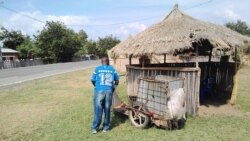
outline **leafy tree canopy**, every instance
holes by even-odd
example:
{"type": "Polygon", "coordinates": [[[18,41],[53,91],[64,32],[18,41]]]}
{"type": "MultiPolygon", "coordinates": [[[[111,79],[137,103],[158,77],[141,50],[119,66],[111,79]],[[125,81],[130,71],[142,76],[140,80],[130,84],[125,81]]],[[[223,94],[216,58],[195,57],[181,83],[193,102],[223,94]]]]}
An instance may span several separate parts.
{"type": "MultiPolygon", "coordinates": [[[[237,32],[247,36],[250,36],[250,28],[247,24],[246,22],[239,20],[235,23],[233,22],[226,23],[225,26],[237,32]]],[[[243,46],[242,47],[243,53],[246,54],[250,54],[250,44],[248,43],[243,46]]]]}
{"type": "Polygon", "coordinates": [[[90,54],[101,57],[107,55],[107,51],[113,47],[121,41],[116,37],[111,35],[102,38],[98,38],[98,41],[89,40],[87,33],[83,30],[76,32],[65,25],[61,22],[51,21],[46,23],[46,24],[40,32],[33,39],[28,36],[22,34],[21,31],[16,31],[12,30],[10,31],[3,27],[1,27],[0,34],[0,39],[3,43],[4,47],[11,48],[20,51],[20,58],[23,59],[37,58],[37,57],[41,58],[46,62],[52,63],[61,62],[67,62],[72,61],[72,56],[76,57],[85,55],[90,54]]]}
{"type": "Polygon", "coordinates": [[[101,56],[106,56],[107,54],[107,50],[111,49],[112,48],[119,43],[120,43],[120,40],[118,38],[111,35],[109,36],[105,36],[107,37],[101,38],[99,37],[98,41],[97,42],[97,47],[99,51],[98,56],[103,57],[101,56]]]}
{"type": "Polygon", "coordinates": [[[28,59],[35,58],[37,57],[40,50],[36,47],[33,40],[28,36],[27,35],[24,39],[23,43],[19,46],[17,48],[17,52],[18,50],[20,54],[20,58],[23,59],[28,59]]]}
{"type": "Polygon", "coordinates": [[[235,23],[236,22],[229,22],[225,24],[225,26],[231,29],[244,35],[250,36],[250,29],[246,23],[246,22],[239,20],[235,23]]]}
{"type": "Polygon", "coordinates": [[[55,22],[53,21],[51,22],[47,22],[45,26],[38,36],[36,38],[36,42],[37,46],[41,51],[39,54],[40,57],[49,62],[66,62],[71,61],[72,58],[74,54],[78,51],[81,46],[83,46],[87,39],[87,35],[82,29],[79,33],[75,33],[72,29],[66,27],[63,23],[59,22],[55,22]]]}
{"type": "Polygon", "coordinates": [[[3,43],[3,47],[8,48],[10,48],[16,50],[16,48],[24,42],[24,38],[25,38],[23,34],[22,35],[21,31],[17,31],[13,30],[10,31],[3,27],[1,27],[0,30],[0,39],[3,43]]]}

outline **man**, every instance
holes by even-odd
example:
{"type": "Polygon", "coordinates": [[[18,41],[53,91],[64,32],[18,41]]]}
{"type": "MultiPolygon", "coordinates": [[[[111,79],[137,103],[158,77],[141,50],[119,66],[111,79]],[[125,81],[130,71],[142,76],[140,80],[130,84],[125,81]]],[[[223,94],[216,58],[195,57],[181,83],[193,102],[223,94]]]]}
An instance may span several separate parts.
{"type": "Polygon", "coordinates": [[[91,80],[95,88],[94,97],[93,104],[94,102],[94,119],[92,125],[92,134],[96,134],[99,127],[101,123],[103,110],[105,116],[103,124],[103,132],[107,132],[110,128],[110,112],[112,101],[113,92],[115,88],[115,85],[118,85],[119,81],[119,77],[117,73],[113,67],[109,65],[109,60],[107,57],[103,57],[101,60],[102,65],[97,67],[93,73],[91,80]]]}

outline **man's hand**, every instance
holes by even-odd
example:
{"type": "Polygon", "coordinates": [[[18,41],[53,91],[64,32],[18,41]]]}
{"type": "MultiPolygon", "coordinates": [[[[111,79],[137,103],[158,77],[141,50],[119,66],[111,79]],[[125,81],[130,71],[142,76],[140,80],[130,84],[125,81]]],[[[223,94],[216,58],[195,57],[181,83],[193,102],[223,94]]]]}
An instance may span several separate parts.
{"type": "Polygon", "coordinates": [[[115,90],[119,83],[119,81],[115,81],[115,85],[112,90],[112,92],[113,94],[115,90]]]}
{"type": "Polygon", "coordinates": [[[119,81],[115,81],[115,85],[119,85],[119,81]]]}
{"type": "Polygon", "coordinates": [[[91,81],[94,87],[95,87],[95,81],[91,81]]]}

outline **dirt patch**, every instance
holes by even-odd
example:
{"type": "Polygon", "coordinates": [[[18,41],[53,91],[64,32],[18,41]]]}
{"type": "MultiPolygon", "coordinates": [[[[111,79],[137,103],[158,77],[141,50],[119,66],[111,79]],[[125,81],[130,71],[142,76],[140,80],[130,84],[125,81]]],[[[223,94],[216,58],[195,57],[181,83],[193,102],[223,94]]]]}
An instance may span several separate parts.
{"type": "Polygon", "coordinates": [[[250,70],[250,66],[245,66],[241,68],[240,71],[240,75],[242,76],[246,75],[250,75],[250,71],[248,70],[250,70]]]}
{"type": "Polygon", "coordinates": [[[200,105],[199,110],[199,116],[208,116],[215,115],[232,116],[243,116],[245,113],[240,110],[240,106],[238,105],[232,105],[227,103],[223,104],[216,103],[214,102],[213,104],[209,103],[209,104],[200,105]]]}
{"type": "MultiPolygon", "coordinates": [[[[243,112],[245,111],[241,109],[239,105],[234,105],[228,104],[228,101],[218,102],[218,101],[216,102],[206,101],[205,104],[201,105],[199,108],[199,116],[207,116],[216,115],[233,116],[237,116],[250,115],[250,113],[248,112],[243,112]]],[[[249,99],[249,98],[244,96],[244,95],[248,95],[249,88],[248,87],[249,84],[250,68],[249,66],[244,66],[244,67],[240,69],[240,77],[239,82],[238,95],[237,99],[241,98],[239,97],[244,97],[245,99],[249,99]]],[[[242,105],[241,106],[245,104],[241,101],[237,100],[238,104],[242,105]]],[[[245,102],[248,103],[248,101],[245,102]]],[[[243,108],[244,110],[244,107],[243,108]]]]}

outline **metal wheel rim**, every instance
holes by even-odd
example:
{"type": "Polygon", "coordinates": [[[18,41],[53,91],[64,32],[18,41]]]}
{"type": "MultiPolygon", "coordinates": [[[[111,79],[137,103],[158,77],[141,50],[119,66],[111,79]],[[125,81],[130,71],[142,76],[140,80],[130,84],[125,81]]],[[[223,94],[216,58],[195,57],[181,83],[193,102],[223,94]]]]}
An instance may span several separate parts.
{"type": "Polygon", "coordinates": [[[146,115],[145,115],[138,111],[143,111],[142,107],[140,106],[135,106],[134,108],[137,110],[132,110],[132,119],[136,125],[137,124],[139,126],[144,124],[146,121],[146,117],[147,119],[146,115]]]}

